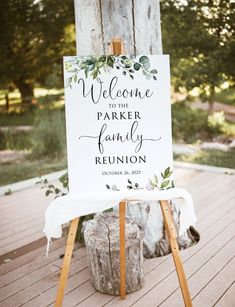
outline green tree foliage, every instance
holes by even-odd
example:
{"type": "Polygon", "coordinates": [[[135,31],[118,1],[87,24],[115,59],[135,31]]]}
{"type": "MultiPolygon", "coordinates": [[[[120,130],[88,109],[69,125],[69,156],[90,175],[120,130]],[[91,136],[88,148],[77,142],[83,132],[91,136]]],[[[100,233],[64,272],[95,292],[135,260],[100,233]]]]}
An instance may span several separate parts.
{"type": "Polygon", "coordinates": [[[48,77],[56,73],[60,76],[62,71],[61,60],[62,55],[69,49],[70,53],[75,53],[74,34],[72,39],[68,32],[74,32],[74,28],[71,28],[71,24],[74,24],[73,0],[9,0],[4,2],[4,5],[0,11],[0,57],[1,61],[0,70],[0,80],[2,84],[6,84],[13,83],[19,89],[23,102],[30,102],[33,97],[33,88],[36,82],[45,86],[48,77]]]}
{"type": "Polygon", "coordinates": [[[235,53],[235,5],[233,1],[229,0],[164,0],[162,4],[163,47],[165,52],[171,54],[172,65],[173,81],[176,88],[184,87],[188,90],[198,87],[200,91],[201,98],[209,102],[211,111],[212,111],[215,91],[226,81],[229,81],[230,85],[234,87],[235,75],[235,61],[233,60],[235,53]]]}

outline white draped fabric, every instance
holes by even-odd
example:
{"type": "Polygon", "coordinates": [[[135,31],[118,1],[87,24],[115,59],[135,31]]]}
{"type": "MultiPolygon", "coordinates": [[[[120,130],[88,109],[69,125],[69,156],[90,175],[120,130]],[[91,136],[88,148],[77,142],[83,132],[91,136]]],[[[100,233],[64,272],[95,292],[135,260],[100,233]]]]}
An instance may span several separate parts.
{"type": "Polygon", "coordinates": [[[74,198],[70,194],[54,199],[46,210],[44,232],[48,238],[48,242],[50,242],[51,238],[60,238],[62,235],[62,225],[77,217],[99,212],[117,206],[119,202],[125,200],[129,202],[132,201],[146,201],[169,200],[179,198],[183,199],[180,209],[180,222],[179,235],[183,234],[190,226],[195,224],[196,218],[194,211],[193,203],[191,195],[185,189],[179,188],[172,188],[172,189],[157,191],[129,190],[131,191],[110,191],[100,194],[93,195],[92,198],[88,195],[82,198],[74,198]]]}

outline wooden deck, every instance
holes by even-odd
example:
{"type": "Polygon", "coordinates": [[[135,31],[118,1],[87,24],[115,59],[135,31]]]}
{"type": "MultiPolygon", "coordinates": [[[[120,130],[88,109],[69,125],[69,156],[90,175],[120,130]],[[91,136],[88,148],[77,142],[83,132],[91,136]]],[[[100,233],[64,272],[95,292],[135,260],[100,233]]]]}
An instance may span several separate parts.
{"type": "MultiPolygon", "coordinates": [[[[191,169],[176,168],[177,185],[187,188],[193,195],[198,221],[196,227],[201,236],[200,242],[195,246],[181,252],[193,302],[193,306],[208,307],[213,306],[224,307],[235,306],[235,176],[211,172],[200,171],[191,169]]],[[[55,241],[52,245],[49,258],[45,258],[45,241],[42,234],[44,210],[50,199],[44,198],[44,193],[37,186],[30,189],[15,193],[9,196],[0,197],[0,231],[1,235],[0,248],[0,306],[25,306],[36,307],[53,306],[60,269],[62,262],[59,256],[64,252],[65,238],[55,241]]],[[[171,256],[145,260],[144,264],[145,274],[145,285],[141,290],[127,296],[126,300],[121,302],[119,298],[97,292],[91,287],[86,260],[86,252],[84,248],[77,245],[74,254],[64,302],[64,306],[132,306],[157,306],[172,307],[183,306],[177,278],[171,256]]]]}

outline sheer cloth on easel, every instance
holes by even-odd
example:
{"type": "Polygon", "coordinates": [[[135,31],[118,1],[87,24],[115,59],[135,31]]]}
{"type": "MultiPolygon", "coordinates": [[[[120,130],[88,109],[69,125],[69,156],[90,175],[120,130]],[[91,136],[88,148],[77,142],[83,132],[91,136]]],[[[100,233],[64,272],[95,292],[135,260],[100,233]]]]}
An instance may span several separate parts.
{"type": "MultiPolygon", "coordinates": [[[[184,189],[178,188],[172,188],[172,189],[157,191],[149,191],[135,190],[123,192],[117,191],[113,191],[95,195],[91,196],[88,195],[81,198],[74,198],[71,194],[57,198],[51,202],[45,213],[45,223],[44,232],[47,236],[48,242],[50,242],[52,238],[60,238],[62,235],[62,225],[72,220],[77,217],[99,212],[114,207],[124,200],[129,201],[146,201],[169,200],[179,198],[183,200],[180,207],[180,220],[179,235],[183,234],[190,226],[194,226],[196,219],[191,195],[184,189]]],[[[49,243],[48,244],[48,250],[49,248],[49,243]]]]}

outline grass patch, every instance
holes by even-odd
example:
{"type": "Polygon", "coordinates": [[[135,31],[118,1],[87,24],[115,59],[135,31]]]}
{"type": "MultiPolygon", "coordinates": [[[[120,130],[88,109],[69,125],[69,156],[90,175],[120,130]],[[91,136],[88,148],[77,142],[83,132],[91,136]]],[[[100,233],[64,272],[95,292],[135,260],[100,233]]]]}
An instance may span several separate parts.
{"type": "Polygon", "coordinates": [[[16,112],[11,112],[9,113],[5,112],[1,112],[0,115],[0,126],[9,126],[28,125],[33,125],[35,113],[32,109],[32,111],[16,112]]]}
{"type": "Polygon", "coordinates": [[[9,129],[5,131],[1,131],[0,129],[0,150],[17,150],[21,151],[22,149],[23,151],[25,150],[29,151],[31,149],[32,145],[31,135],[31,131],[29,132],[20,131],[22,132],[15,131],[14,129],[9,129]]]}
{"type": "Polygon", "coordinates": [[[223,90],[219,93],[216,93],[215,98],[216,101],[229,105],[234,106],[235,108],[235,88],[228,88],[223,90]]]}
{"type": "Polygon", "coordinates": [[[55,157],[64,156],[66,149],[66,136],[65,119],[64,110],[56,110],[52,111],[44,112],[42,117],[41,111],[36,115],[35,120],[34,127],[31,135],[32,143],[32,155],[35,157],[40,157],[44,156],[51,157],[55,157]]]}
{"type": "Polygon", "coordinates": [[[187,106],[183,103],[176,103],[172,105],[172,126],[173,140],[177,141],[189,143],[194,143],[200,139],[210,139],[210,130],[209,132],[207,117],[208,119],[208,113],[204,111],[200,110],[196,110],[191,108],[187,106]]]}
{"type": "Polygon", "coordinates": [[[33,125],[35,118],[39,112],[42,112],[46,110],[46,112],[64,108],[64,98],[62,89],[59,90],[53,89],[50,90],[38,88],[34,90],[37,103],[32,105],[27,106],[20,103],[20,93],[16,90],[9,94],[10,100],[10,106],[8,112],[4,107],[5,101],[4,94],[4,90],[0,91],[0,126],[10,126],[29,125],[33,125]]]}
{"type": "Polygon", "coordinates": [[[176,103],[172,105],[172,124],[173,138],[176,142],[193,143],[197,142],[198,140],[205,141],[213,141],[213,139],[219,136],[223,137],[224,140],[235,137],[235,124],[225,120],[224,116],[221,112],[217,112],[213,115],[208,117],[208,113],[202,110],[193,109],[181,102],[182,103],[176,103]]]}
{"type": "Polygon", "coordinates": [[[65,157],[60,159],[46,159],[21,161],[17,163],[6,164],[2,164],[0,168],[0,186],[17,182],[23,180],[44,175],[51,172],[62,170],[67,168],[67,162],[65,157]]]}
{"type": "Polygon", "coordinates": [[[174,158],[175,160],[185,162],[215,166],[235,169],[235,150],[230,150],[227,152],[225,152],[217,150],[211,150],[205,151],[207,150],[202,150],[197,153],[188,155],[175,155],[174,158]]]}
{"type": "MultiPolygon", "coordinates": [[[[47,110],[44,109],[40,110],[34,111],[34,116],[32,116],[33,123],[32,121],[33,126],[32,130],[26,131],[21,131],[17,130],[15,126],[11,126],[11,128],[4,130],[0,130],[0,150],[10,149],[11,150],[26,150],[32,153],[33,157],[36,158],[44,156],[53,158],[57,156],[64,156],[66,148],[65,133],[65,124],[64,107],[63,109],[47,110]]],[[[13,121],[7,120],[5,117],[6,124],[13,123],[13,121]]],[[[21,120],[25,120],[25,116],[22,114],[21,120]]],[[[8,114],[7,117],[13,116],[8,114]]],[[[15,119],[15,115],[13,115],[14,121],[15,119]]]]}

